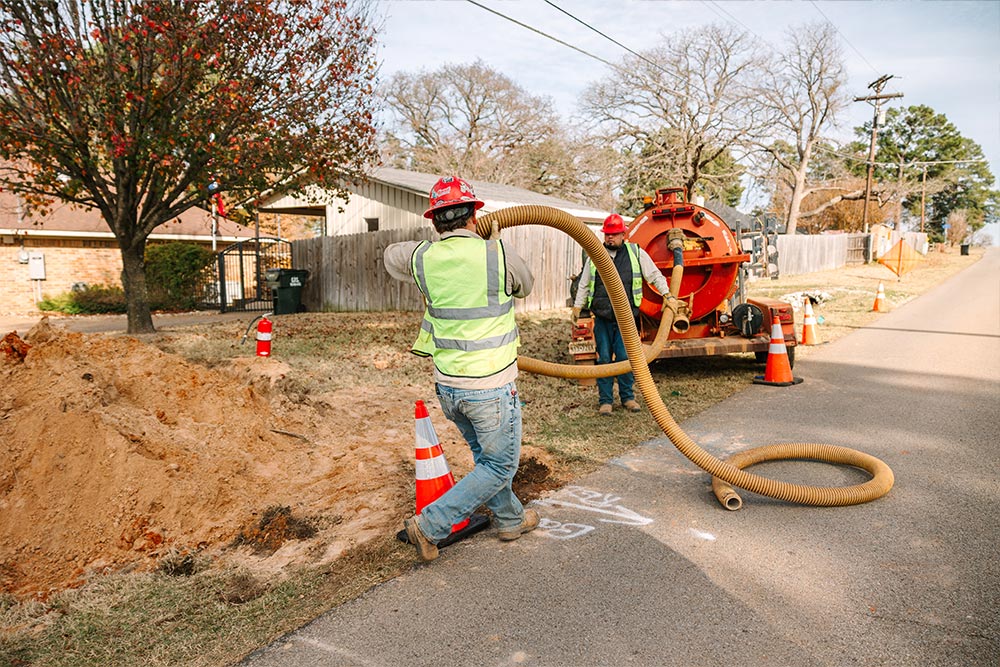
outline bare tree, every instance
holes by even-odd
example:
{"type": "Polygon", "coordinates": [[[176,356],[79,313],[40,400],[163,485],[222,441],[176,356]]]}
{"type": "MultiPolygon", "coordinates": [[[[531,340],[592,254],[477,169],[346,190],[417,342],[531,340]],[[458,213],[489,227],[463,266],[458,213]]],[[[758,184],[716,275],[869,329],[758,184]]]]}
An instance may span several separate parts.
{"type": "Polygon", "coordinates": [[[952,211],[948,214],[947,221],[948,226],[945,230],[945,236],[950,246],[954,246],[957,243],[963,243],[969,235],[970,229],[967,210],[963,209],[957,209],[952,211]]]}
{"type": "MultiPolygon", "coordinates": [[[[786,217],[786,234],[795,233],[803,203],[807,196],[828,186],[808,178],[815,144],[821,139],[822,132],[834,123],[837,114],[845,108],[848,101],[843,89],[846,79],[842,52],[833,27],[828,24],[812,24],[792,29],[788,32],[788,49],[773,60],[763,77],[757,96],[767,110],[769,123],[776,135],[758,144],[778,167],[780,176],[789,193],[786,217]]],[[[849,198],[841,192],[840,199],[849,198]]]]}
{"type": "Polygon", "coordinates": [[[623,190],[628,190],[629,181],[684,185],[690,193],[699,182],[715,182],[723,186],[739,178],[738,171],[719,170],[708,174],[707,166],[720,158],[742,149],[747,138],[759,131],[760,104],[755,99],[751,85],[762,62],[752,38],[746,33],[727,26],[710,25],[663,37],[664,46],[624,58],[620,67],[604,79],[590,86],[582,97],[582,113],[593,123],[595,135],[603,143],[616,147],[622,155],[623,190]]]}
{"type": "Polygon", "coordinates": [[[471,64],[447,65],[436,71],[414,73],[400,72],[392,76],[383,87],[383,95],[393,116],[383,142],[383,158],[387,164],[433,173],[457,172],[465,176],[545,191],[559,188],[558,183],[564,176],[553,171],[557,164],[563,169],[569,163],[555,151],[560,132],[558,117],[550,99],[531,95],[507,77],[479,61],[471,64]]]}

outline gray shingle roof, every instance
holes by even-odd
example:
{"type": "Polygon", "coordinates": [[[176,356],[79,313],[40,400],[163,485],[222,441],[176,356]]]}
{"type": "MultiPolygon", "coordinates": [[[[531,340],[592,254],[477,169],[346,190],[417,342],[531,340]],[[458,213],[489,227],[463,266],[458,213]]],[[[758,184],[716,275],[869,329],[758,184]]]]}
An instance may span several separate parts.
{"type": "MultiPolygon", "coordinates": [[[[548,206],[571,212],[581,217],[604,220],[608,212],[575,202],[534,192],[523,188],[493,183],[476,179],[467,179],[474,188],[477,196],[486,203],[488,211],[515,205],[539,205],[548,206]]],[[[425,196],[440,176],[418,172],[385,167],[375,169],[371,175],[371,179],[425,196]]]]}

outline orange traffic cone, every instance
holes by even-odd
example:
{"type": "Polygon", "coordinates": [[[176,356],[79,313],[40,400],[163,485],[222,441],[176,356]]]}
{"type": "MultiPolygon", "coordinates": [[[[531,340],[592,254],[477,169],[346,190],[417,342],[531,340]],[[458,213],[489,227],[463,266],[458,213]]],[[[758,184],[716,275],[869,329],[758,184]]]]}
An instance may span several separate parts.
{"type": "MultiPolygon", "coordinates": [[[[418,400],[415,406],[416,434],[416,514],[420,514],[423,509],[443,495],[455,485],[454,477],[450,470],[427,410],[423,402],[418,400]]],[[[453,532],[468,526],[468,518],[460,523],[453,526],[453,532]]]]}
{"type": "Polygon", "coordinates": [[[878,286],[876,297],[872,308],[872,312],[888,312],[885,300],[884,284],[881,281],[878,286]]]}
{"type": "Polygon", "coordinates": [[[805,310],[801,340],[800,344],[805,345],[818,345],[818,338],[816,330],[817,324],[813,311],[810,297],[805,297],[805,310]]]}
{"type": "MultiPolygon", "coordinates": [[[[416,465],[416,514],[420,514],[423,509],[449,491],[455,484],[454,477],[449,468],[424,402],[417,400],[415,406],[416,447],[415,451],[416,465]]],[[[489,518],[483,515],[473,514],[472,516],[454,525],[450,535],[437,543],[437,547],[443,547],[486,528],[489,524],[489,518]]],[[[397,532],[397,540],[408,542],[406,530],[397,532]]]]}
{"type": "Polygon", "coordinates": [[[801,383],[803,379],[793,377],[781,326],[778,316],[774,314],[772,322],[772,330],[768,356],[766,363],[764,376],[756,376],[752,383],[778,386],[788,386],[801,383]]]}

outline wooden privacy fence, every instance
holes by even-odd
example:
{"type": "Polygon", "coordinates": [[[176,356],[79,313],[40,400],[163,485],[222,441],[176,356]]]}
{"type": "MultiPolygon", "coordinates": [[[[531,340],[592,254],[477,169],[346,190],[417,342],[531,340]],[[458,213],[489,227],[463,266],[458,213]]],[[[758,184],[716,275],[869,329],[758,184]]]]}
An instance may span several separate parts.
{"type": "Polygon", "coordinates": [[[857,235],[867,239],[867,235],[835,234],[837,235],[777,235],[777,242],[779,275],[784,276],[801,274],[838,268],[848,263],[848,253],[852,245],[852,238],[857,235]]]}
{"type": "Polygon", "coordinates": [[[927,237],[925,233],[909,232],[901,233],[880,228],[878,233],[866,234],[862,233],[818,235],[777,235],[778,263],[779,275],[795,275],[838,268],[845,265],[860,264],[875,260],[890,249],[902,238],[921,254],[927,254],[927,237]]]}
{"type": "MultiPolygon", "coordinates": [[[[292,243],[292,268],[309,270],[310,275],[302,294],[302,303],[311,311],[410,311],[423,309],[423,298],[413,282],[395,280],[385,271],[382,254],[388,245],[400,241],[437,239],[437,234],[428,226],[414,229],[382,231],[299,240],[292,243]]],[[[570,281],[582,269],[583,259],[582,249],[571,237],[553,228],[530,225],[514,227],[503,231],[502,238],[506,246],[515,250],[525,261],[536,278],[530,297],[515,302],[517,312],[527,312],[566,307],[570,296],[570,281]]],[[[777,242],[779,275],[795,275],[838,268],[871,260],[870,236],[866,234],[835,234],[831,235],[778,235],[777,242]]]]}
{"type": "MultiPolygon", "coordinates": [[[[430,226],[415,229],[382,231],[299,240],[292,243],[292,267],[311,272],[302,294],[302,303],[311,311],[358,311],[423,310],[422,295],[412,281],[397,281],[386,272],[383,262],[383,252],[388,245],[401,241],[437,239],[437,235],[430,226]]],[[[515,301],[517,313],[566,307],[571,277],[582,268],[582,250],[574,240],[564,233],[552,228],[530,225],[503,230],[501,237],[506,247],[512,248],[523,258],[535,277],[534,287],[529,297],[515,301]]]]}

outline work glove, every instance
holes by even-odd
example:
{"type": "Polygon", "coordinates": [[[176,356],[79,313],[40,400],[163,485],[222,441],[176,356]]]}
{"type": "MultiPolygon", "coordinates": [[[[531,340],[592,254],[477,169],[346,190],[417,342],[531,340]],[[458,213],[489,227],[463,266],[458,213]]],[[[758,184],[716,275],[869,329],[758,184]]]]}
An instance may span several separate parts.
{"type": "Polygon", "coordinates": [[[572,319],[574,322],[579,319],[581,311],[581,308],[576,307],[572,307],[572,319]]]}
{"type": "Polygon", "coordinates": [[[493,218],[491,225],[491,232],[488,240],[495,240],[500,238],[500,231],[499,222],[497,218],[493,218]]]}

